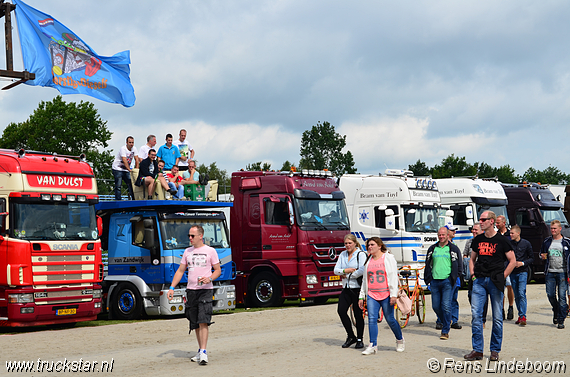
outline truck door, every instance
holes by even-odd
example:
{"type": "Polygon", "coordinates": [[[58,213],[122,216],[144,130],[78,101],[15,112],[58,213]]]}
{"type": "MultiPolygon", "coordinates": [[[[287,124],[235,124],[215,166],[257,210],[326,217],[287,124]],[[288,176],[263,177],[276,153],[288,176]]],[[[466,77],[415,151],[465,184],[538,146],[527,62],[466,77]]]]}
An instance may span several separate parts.
{"type": "MultiPolygon", "coordinates": [[[[262,250],[263,259],[297,259],[296,247],[297,241],[297,227],[291,224],[293,220],[292,213],[292,205],[289,197],[285,195],[271,194],[273,195],[260,195],[260,199],[262,250]]],[[[297,274],[295,266],[293,275],[297,274]]]]}
{"type": "Polygon", "coordinates": [[[135,274],[139,276],[149,284],[156,283],[161,283],[165,281],[162,275],[161,251],[162,249],[159,241],[157,221],[155,217],[139,216],[135,216],[130,219],[132,232],[131,235],[131,250],[130,255],[133,262],[137,262],[130,266],[131,270],[131,274],[135,274]]]}

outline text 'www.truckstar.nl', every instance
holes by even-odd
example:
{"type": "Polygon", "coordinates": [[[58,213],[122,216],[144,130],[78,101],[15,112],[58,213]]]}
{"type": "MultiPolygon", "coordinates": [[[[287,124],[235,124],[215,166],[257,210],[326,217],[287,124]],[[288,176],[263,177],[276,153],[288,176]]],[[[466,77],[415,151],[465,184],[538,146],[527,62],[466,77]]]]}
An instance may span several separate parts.
{"type": "Polygon", "coordinates": [[[39,358],[35,361],[6,361],[6,368],[7,372],[22,373],[53,373],[76,372],[112,372],[113,370],[114,358],[109,361],[91,361],[82,359],[76,360],[69,360],[67,359],[51,361],[45,360],[39,358]]]}

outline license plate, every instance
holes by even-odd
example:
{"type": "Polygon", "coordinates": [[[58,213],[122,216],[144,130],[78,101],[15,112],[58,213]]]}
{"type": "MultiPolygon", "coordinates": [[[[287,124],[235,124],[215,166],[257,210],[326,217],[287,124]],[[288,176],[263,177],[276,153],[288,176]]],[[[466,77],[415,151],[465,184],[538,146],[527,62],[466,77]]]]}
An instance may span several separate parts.
{"type": "Polygon", "coordinates": [[[73,309],[59,309],[56,311],[56,315],[72,315],[76,314],[76,308],[71,308],[73,309]]]}
{"type": "Polygon", "coordinates": [[[332,275],[334,276],[329,276],[329,281],[338,280],[340,280],[340,276],[338,275],[332,275]]]}

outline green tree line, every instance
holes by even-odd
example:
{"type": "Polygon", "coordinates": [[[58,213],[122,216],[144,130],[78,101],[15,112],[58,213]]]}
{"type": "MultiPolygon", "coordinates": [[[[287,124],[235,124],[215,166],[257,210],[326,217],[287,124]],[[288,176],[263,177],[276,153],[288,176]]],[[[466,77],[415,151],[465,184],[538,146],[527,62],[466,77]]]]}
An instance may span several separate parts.
{"type": "Polygon", "coordinates": [[[494,167],[484,162],[468,163],[465,156],[461,157],[451,154],[442,160],[442,162],[431,167],[424,162],[418,159],[414,164],[408,166],[408,169],[412,171],[416,176],[431,176],[436,179],[441,178],[477,176],[480,178],[497,178],[500,182],[507,183],[534,182],[539,182],[542,184],[556,184],[562,185],[570,182],[570,176],[554,166],[549,166],[543,170],[539,170],[532,167],[529,168],[521,175],[516,174],[515,169],[508,164],[498,167],[494,167]]]}

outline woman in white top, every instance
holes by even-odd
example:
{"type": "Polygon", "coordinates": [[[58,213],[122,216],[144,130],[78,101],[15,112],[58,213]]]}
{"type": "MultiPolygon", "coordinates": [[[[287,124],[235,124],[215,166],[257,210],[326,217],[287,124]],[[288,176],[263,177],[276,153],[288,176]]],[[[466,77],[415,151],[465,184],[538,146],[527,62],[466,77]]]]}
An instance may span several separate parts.
{"type": "Polygon", "coordinates": [[[355,348],[358,349],[364,348],[363,340],[364,324],[364,319],[362,309],[358,306],[360,288],[364,271],[364,266],[367,259],[367,254],[360,250],[356,237],[351,234],[344,236],[344,243],[346,250],[341,253],[334,268],[334,274],[342,276],[343,289],[339,297],[337,311],[343,325],[347,334],[347,339],[341,348],[347,348],[356,343],[355,348]],[[350,307],[352,305],[356,322],[357,333],[355,337],[351,321],[347,313],[350,307]]]}
{"type": "Polygon", "coordinates": [[[365,267],[364,278],[359,297],[359,307],[364,308],[365,298],[368,312],[368,320],[370,343],[368,347],[361,353],[364,355],[376,354],[377,348],[378,326],[377,321],[380,309],[382,309],[387,322],[396,338],[396,351],[403,352],[405,347],[404,340],[401,329],[394,316],[394,307],[398,292],[398,282],[399,284],[397,265],[395,258],[392,254],[387,252],[387,248],[379,237],[371,237],[366,242],[366,247],[371,257],[365,267]]]}

